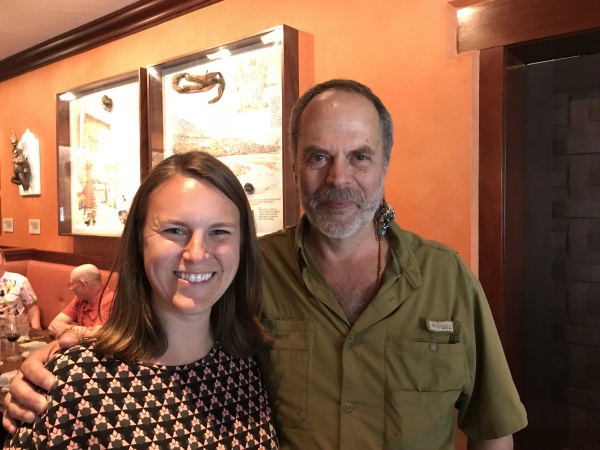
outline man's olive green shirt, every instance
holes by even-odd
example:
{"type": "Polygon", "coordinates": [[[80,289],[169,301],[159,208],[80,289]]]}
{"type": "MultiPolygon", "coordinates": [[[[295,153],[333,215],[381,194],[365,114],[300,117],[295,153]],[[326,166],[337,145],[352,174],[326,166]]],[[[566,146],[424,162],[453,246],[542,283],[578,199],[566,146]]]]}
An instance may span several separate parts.
{"type": "Polygon", "coordinates": [[[270,348],[261,352],[259,359],[274,411],[281,449],[335,450],[396,449],[425,450],[454,449],[455,407],[458,411],[458,426],[469,436],[477,440],[493,439],[509,435],[526,426],[526,414],[512,380],[488,304],[479,282],[454,251],[442,244],[426,240],[393,224],[388,231],[392,260],[386,269],[380,291],[352,326],[318,270],[308,259],[302,238],[308,224],[304,217],[299,225],[261,238],[263,281],[263,320],[273,338],[270,348]]]}

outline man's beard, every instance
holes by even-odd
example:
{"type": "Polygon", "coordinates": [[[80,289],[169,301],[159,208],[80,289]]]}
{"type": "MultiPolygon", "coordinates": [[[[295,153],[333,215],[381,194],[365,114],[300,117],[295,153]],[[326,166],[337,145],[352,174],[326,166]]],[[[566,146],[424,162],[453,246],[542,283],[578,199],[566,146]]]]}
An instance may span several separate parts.
{"type": "Polygon", "coordinates": [[[337,188],[327,187],[315,194],[308,194],[299,188],[302,204],[311,225],[316,227],[326,236],[333,239],[342,239],[353,235],[366,224],[373,221],[375,213],[383,198],[384,187],[382,178],[379,186],[369,199],[360,191],[354,191],[349,188],[337,188]],[[329,208],[322,204],[331,201],[353,201],[358,209],[354,215],[346,220],[344,212],[329,208]]]}

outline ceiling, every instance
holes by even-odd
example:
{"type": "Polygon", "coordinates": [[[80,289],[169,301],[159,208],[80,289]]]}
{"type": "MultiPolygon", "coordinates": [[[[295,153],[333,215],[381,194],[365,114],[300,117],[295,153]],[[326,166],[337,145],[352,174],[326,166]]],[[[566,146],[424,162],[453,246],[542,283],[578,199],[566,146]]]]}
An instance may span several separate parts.
{"type": "Polygon", "coordinates": [[[140,0],[0,0],[0,60],[1,60],[81,26],[139,1],[140,0]]]}

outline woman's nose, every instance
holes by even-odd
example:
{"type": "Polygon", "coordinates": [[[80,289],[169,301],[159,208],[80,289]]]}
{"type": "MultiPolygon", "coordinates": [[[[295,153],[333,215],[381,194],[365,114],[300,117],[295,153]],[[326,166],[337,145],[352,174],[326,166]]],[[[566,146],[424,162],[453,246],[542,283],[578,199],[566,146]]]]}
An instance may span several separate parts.
{"type": "Polygon", "coordinates": [[[204,259],[208,257],[208,250],[206,246],[206,241],[201,233],[193,233],[186,247],[184,254],[184,258],[194,260],[204,259]]]}

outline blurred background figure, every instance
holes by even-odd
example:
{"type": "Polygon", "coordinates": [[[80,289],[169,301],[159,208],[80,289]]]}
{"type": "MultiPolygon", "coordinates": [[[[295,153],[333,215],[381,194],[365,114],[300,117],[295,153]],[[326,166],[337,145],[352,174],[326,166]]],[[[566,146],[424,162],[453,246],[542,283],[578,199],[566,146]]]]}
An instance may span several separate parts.
{"type": "Polygon", "coordinates": [[[114,297],[114,292],[107,288],[103,289],[100,270],[94,264],[85,264],[74,268],[70,275],[69,287],[74,292],[75,296],[65,309],[54,318],[48,328],[51,334],[57,337],[61,336],[65,331],[72,330],[80,335],[88,337],[94,334],[108,318],[114,297]]]}
{"type": "Polygon", "coordinates": [[[21,274],[5,271],[5,255],[0,248],[0,314],[6,319],[10,316],[17,316],[26,312],[29,317],[29,321],[32,328],[41,329],[40,318],[40,310],[38,305],[36,304],[37,298],[30,283],[26,277],[21,274]]]}

